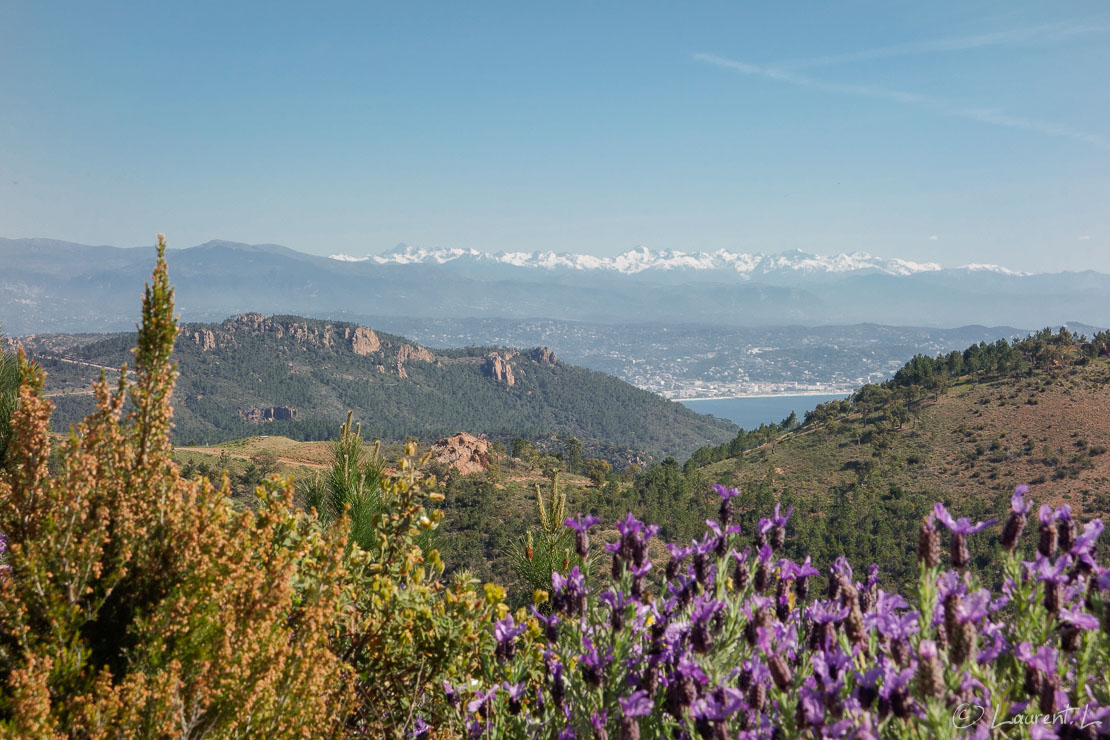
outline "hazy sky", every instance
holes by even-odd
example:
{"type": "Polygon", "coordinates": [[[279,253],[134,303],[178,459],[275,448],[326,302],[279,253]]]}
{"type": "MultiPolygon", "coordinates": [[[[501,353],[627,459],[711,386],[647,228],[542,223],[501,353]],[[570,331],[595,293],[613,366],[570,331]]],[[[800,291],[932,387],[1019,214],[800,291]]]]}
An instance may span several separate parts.
{"type": "Polygon", "coordinates": [[[0,0],[0,237],[44,236],[94,244],[141,245],[163,230],[177,247],[215,239],[278,243],[316,253],[374,254],[403,241],[416,245],[505,250],[549,249],[611,255],[637,245],[688,250],[779,251],[796,247],[824,254],[856,250],[952,265],[985,261],[1025,270],[1110,269],[1110,7],[1104,2],[987,2],[681,3],[503,3],[174,3],[44,2],[0,0]]]}

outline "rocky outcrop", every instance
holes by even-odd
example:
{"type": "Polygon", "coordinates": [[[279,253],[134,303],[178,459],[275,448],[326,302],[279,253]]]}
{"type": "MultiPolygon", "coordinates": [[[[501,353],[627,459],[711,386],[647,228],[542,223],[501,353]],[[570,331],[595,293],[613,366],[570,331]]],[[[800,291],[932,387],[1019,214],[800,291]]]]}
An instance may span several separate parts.
{"type": "Polygon", "coordinates": [[[376,352],[380,349],[381,344],[379,339],[373,330],[365,327],[358,327],[353,330],[349,329],[345,330],[345,337],[350,339],[352,351],[356,354],[363,356],[376,352]]]}
{"type": "MultiPolygon", "coordinates": [[[[288,339],[302,344],[332,348],[336,346],[336,328],[330,324],[316,324],[307,322],[289,321],[254,313],[249,313],[230,318],[221,325],[222,329],[232,336],[233,344],[235,334],[241,333],[250,335],[269,334],[279,339],[288,339]]],[[[351,330],[344,330],[349,334],[351,330]]]]}
{"type": "Polygon", "coordinates": [[[209,329],[202,329],[192,333],[192,340],[200,349],[203,353],[217,348],[215,336],[213,332],[209,329]]]}
{"type": "Polygon", "coordinates": [[[435,362],[435,357],[426,349],[417,345],[407,344],[403,344],[398,348],[397,355],[398,362],[403,363],[413,360],[427,362],[435,362]]]}
{"type": "Polygon", "coordinates": [[[557,358],[554,352],[549,347],[535,347],[524,354],[533,361],[541,365],[555,366],[557,363],[557,358]]]}
{"type": "Polygon", "coordinates": [[[460,473],[464,475],[484,472],[489,469],[490,455],[490,445],[488,441],[466,433],[460,433],[439,440],[432,445],[430,451],[433,460],[442,464],[453,467],[460,473]]]}
{"type": "Polygon", "coordinates": [[[289,407],[279,406],[262,408],[254,407],[246,409],[239,409],[238,412],[248,423],[260,423],[278,420],[292,420],[297,418],[297,413],[295,409],[289,407]]]}
{"type": "Polygon", "coordinates": [[[504,353],[492,352],[487,356],[485,366],[485,372],[497,382],[502,383],[508,386],[513,386],[515,382],[513,370],[510,361],[515,355],[515,353],[509,352],[504,353]]]}
{"type": "Polygon", "coordinates": [[[406,362],[413,360],[427,362],[435,362],[435,357],[426,349],[417,345],[403,344],[398,348],[395,363],[395,371],[399,378],[407,378],[408,376],[404,366],[406,362]]]}

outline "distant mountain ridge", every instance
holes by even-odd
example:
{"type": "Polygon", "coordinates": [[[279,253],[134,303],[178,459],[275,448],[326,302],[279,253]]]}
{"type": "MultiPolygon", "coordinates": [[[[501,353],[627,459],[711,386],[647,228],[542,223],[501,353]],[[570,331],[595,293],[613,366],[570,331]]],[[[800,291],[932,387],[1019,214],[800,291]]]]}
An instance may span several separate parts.
{"type": "MultiPolygon", "coordinates": [[[[796,252],[773,256],[636,251],[617,258],[540,254],[493,257],[402,249],[373,260],[351,262],[298,252],[287,247],[216,241],[168,252],[179,307],[186,321],[214,321],[246,311],[360,320],[367,317],[551,319],[621,323],[660,322],[746,327],[873,323],[891,325],[947,327],[975,324],[1037,327],[1076,322],[1110,326],[1110,275],[1092,272],[1025,275],[979,265],[956,269],[857,255],[823,258],[796,252]]],[[[148,277],[154,249],[94,247],[42,239],[0,239],[0,323],[7,333],[105,331],[131,329],[137,289],[148,277]]]]}

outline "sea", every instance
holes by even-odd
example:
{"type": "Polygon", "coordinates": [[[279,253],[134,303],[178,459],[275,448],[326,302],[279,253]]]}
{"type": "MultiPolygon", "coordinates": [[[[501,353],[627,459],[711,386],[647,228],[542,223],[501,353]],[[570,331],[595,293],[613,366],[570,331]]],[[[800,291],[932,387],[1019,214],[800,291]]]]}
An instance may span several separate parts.
{"type": "Polygon", "coordinates": [[[803,420],[806,413],[822,403],[846,398],[849,394],[832,394],[830,395],[806,395],[729,398],[681,401],[685,405],[698,413],[709,414],[728,420],[747,430],[752,430],[765,423],[777,423],[789,416],[792,411],[796,413],[799,421],[803,420]]]}

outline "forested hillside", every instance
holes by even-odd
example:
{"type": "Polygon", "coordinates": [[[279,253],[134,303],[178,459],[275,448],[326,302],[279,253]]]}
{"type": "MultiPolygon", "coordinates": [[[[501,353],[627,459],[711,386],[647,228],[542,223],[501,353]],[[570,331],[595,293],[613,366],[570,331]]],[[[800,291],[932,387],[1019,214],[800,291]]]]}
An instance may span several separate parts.
{"type": "MultiPolygon", "coordinates": [[[[1063,331],[1044,330],[1019,341],[977,345],[939,357],[915,356],[890,382],[862,387],[850,400],[828,403],[811,412],[801,425],[768,426],[739,434],[731,443],[696,451],[684,467],[685,475],[739,485],[757,512],[776,499],[801,513],[792,520],[798,545],[817,559],[844,553],[859,567],[878,561],[904,579],[913,575],[917,525],[936,499],[957,506],[969,516],[984,518],[1004,508],[1016,484],[1034,484],[1042,501],[1054,505],[1068,504],[1076,516],[1094,516],[1110,511],[1110,453],[1110,332],[1088,339],[1063,331]]],[[[976,555],[986,561],[995,541],[980,539],[976,555]]]]}
{"type": "MultiPolygon", "coordinates": [[[[179,369],[175,437],[177,444],[206,444],[261,434],[279,434],[298,439],[325,439],[335,434],[347,411],[352,409],[367,431],[388,441],[414,436],[426,441],[462,430],[509,441],[513,437],[552,442],[571,436],[582,440],[590,453],[641,459],[671,455],[684,457],[707,443],[722,443],[737,431],[728,421],[703,416],[609,376],[562,363],[545,347],[522,351],[499,348],[474,348],[434,352],[398,337],[348,323],[248,314],[217,324],[185,324],[173,352],[179,369]]],[[[55,428],[62,430],[92,409],[88,382],[104,368],[117,368],[128,359],[134,334],[80,337],[43,335],[22,341],[48,372],[47,391],[56,405],[55,428]]]]}

